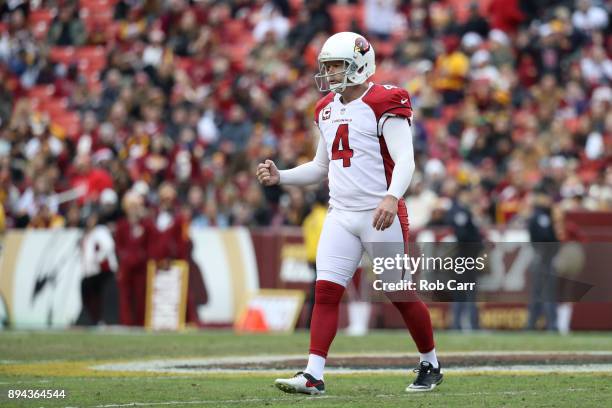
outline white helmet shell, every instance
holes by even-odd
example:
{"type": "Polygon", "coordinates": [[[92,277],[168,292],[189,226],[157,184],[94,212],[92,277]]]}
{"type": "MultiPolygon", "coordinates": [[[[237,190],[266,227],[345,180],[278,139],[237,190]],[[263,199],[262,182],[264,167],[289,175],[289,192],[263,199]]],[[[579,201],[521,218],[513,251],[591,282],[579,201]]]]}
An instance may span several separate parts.
{"type": "Polygon", "coordinates": [[[351,32],[341,32],[331,36],[324,44],[318,57],[319,67],[319,73],[314,76],[320,91],[326,91],[343,92],[347,86],[353,86],[365,83],[369,77],[373,75],[376,69],[375,60],[375,54],[372,45],[361,35],[351,32]],[[331,75],[327,73],[324,63],[331,61],[344,61],[346,64],[342,83],[330,86],[327,80],[331,75]]]}

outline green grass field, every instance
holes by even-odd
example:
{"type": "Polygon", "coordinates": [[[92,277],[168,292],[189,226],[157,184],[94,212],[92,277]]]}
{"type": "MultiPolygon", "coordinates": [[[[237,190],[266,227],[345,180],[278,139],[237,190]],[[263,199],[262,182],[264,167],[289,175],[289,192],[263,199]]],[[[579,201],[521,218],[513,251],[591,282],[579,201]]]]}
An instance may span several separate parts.
{"type": "MultiPolygon", "coordinates": [[[[320,397],[312,397],[283,394],[271,385],[277,374],[259,373],[223,374],[203,373],[194,374],[101,372],[92,370],[92,366],[103,362],[179,358],[205,358],[227,356],[250,356],[306,353],[309,335],[305,332],[288,335],[236,335],[227,331],[202,331],[177,334],[153,334],[142,332],[73,331],[67,332],[8,332],[0,334],[0,407],[121,407],[125,406],[212,407],[412,407],[431,406],[452,407],[475,406],[498,407],[596,407],[609,406],[612,399],[612,372],[598,373],[581,372],[563,373],[485,373],[475,368],[467,373],[448,372],[443,383],[435,392],[424,394],[406,394],[403,389],[414,378],[409,366],[417,361],[408,361],[405,374],[374,373],[340,374],[327,373],[326,378],[327,395],[320,397]],[[65,389],[65,399],[7,399],[10,389],[30,390],[65,389]]],[[[595,351],[612,351],[612,335],[605,333],[574,334],[564,337],[543,333],[489,333],[467,334],[440,332],[437,336],[437,350],[443,352],[506,351],[578,352],[595,351]]],[[[417,352],[404,331],[385,331],[358,338],[338,335],[330,353],[404,353],[417,352]]]]}

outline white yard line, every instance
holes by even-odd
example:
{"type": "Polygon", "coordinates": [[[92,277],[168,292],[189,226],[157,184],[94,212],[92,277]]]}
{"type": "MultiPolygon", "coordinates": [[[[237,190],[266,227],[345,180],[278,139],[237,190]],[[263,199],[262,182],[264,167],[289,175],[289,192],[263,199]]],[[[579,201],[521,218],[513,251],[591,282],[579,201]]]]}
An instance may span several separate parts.
{"type": "MultiPolygon", "coordinates": [[[[442,372],[457,374],[504,373],[570,373],[589,372],[612,373],[612,364],[583,364],[581,365],[520,365],[498,366],[472,366],[449,368],[444,368],[442,372]]],[[[166,368],[148,369],[138,368],[126,369],[124,366],[113,368],[109,366],[103,369],[110,371],[137,371],[153,373],[194,374],[262,374],[277,375],[284,374],[295,371],[299,367],[283,369],[234,369],[212,368],[191,369],[187,368],[183,369],[166,368]]],[[[392,369],[356,369],[336,368],[330,367],[325,370],[331,374],[404,374],[412,370],[408,367],[401,369],[394,368],[392,369]]]]}
{"type": "Polygon", "coordinates": [[[51,383],[51,381],[49,380],[35,380],[31,381],[22,381],[4,382],[0,382],[0,385],[7,385],[22,384],[26,384],[45,383],[51,383]]]}
{"type": "MultiPolygon", "coordinates": [[[[268,368],[223,368],[227,364],[249,364],[283,362],[289,361],[299,369],[300,362],[306,360],[303,355],[264,355],[262,356],[235,356],[208,358],[174,359],[120,362],[101,364],[90,367],[94,370],[111,371],[187,374],[243,374],[250,373],[275,374],[290,371],[290,369],[268,368]]],[[[612,364],[544,364],[536,363],[532,365],[524,364],[518,364],[487,366],[471,366],[448,368],[446,372],[468,373],[491,372],[539,372],[543,373],[566,372],[612,372],[612,364]]],[[[534,356],[546,354],[571,355],[612,356],[611,352],[536,352],[530,351],[516,352],[490,351],[488,352],[454,353],[440,353],[440,358],[449,357],[461,357],[470,356],[474,357],[515,356],[534,356]]],[[[333,373],[344,374],[367,373],[403,373],[409,369],[407,361],[406,369],[394,368],[387,369],[383,368],[346,369],[329,367],[328,372],[333,373]]],[[[389,353],[380,353],[376,354],[338,354],[333,357],[339,358],[412,358],[413,356],[405,354],[389,353]]]]}

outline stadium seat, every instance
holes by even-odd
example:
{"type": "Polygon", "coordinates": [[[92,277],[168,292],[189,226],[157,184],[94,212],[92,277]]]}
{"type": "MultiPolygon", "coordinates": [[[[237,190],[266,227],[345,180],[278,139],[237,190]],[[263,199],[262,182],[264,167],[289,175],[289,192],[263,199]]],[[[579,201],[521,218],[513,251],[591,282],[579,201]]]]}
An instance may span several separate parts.
{"type": "Polygon", "coordinates": [[[292,13],[302,8],[304,4],[304,0],[289,0],[289,3],[291,10],[292,13]]]}
{"type": "MultiPolygon", "coordinates": [[[[84,11],[87,13],[87,17],[93,17],[98,15],[96,14],[103,14],[114,13],[114,4],[109,1],[99,0],[82,0],[80,3],[80,12],[83,13],[84,11]]],[[[80,16],[83,17],[83,15],[80,16]]]]}
{"type": "MultiPolygon", "coordinates": [[[[446,6],[453,8],[455,13],[455,17],[459,23],[463,23],[467,20],[469,13],[469,7],[471,2],[464,0],[448,0],[446,6]]],[[[485,16],[490,6],[491,0],[480,0],[475,4],[478,4],[480,13],[485,16]]]]}
{"type": "Polygon", "coordinates": [[[55,62],[59,62],[68,65],[77,64],[80,73],[81,73],[89,78],[94,75],[99,75],[99,73],[106,65],[106,54],[103,47],[99,46],[87,46],[83,47],[52,47],[50,51],[50,59],[55,62]]]}
{"type": "Polygon", "coordinates": [[[427,134],[429,140],[433,140],[432,138],[434,137],[440,125],[440,121],[438,119],[434,119],[428,118],[429,119],[424,119],[422,122],[424,128],[427,134]]]}
{"type": "Polygon", "coordinates": [[[358,27],[363,28],[364,24],[363,11],[363,6],[347,4],[336,4],[330,5],[329,9],[333,22],[335,32],[346,31],[350,30],[352,21],[356,20],[358,27]]]}
{"type": "Polygon", "coordinates": [[[89,77],[88,77],[87,81],[90,93],[96,93],[101,92],[103,84],[100,80],[99,76],[99,72],[95,76],[89,77]]]}
{"type": "Polygon", "coordinates": [[[393,70],[387,69],[385,69],[382,65],[381,68],[377,67],[376,73],[374,75],[373,80],[378,83],[385,84],[394,84],[397,82],[395,78],[396,76],[395,72],[393,70]]]}
{"type": "Polygon", "coordinates": [[[242,20],[231,20],[224,24],[224,33],[229,42],[234,43],[238,43],[242,42],[247,34],[248,36],[247,30],[242,20]]]}
{"type": "Polygon", "coordinates": [[[226,51],[227,51],[227,55],[232,62],[237,63],[244,62],[244,61],[251,50],[251,47],[247,46],[243,44],[236,45],[229,45],[225,47],[226,51]]]}
{"type": "Polygon", "coordinates": [[[187,57],[175,57],[174,60],[174,64],[177,69],[183,70],[187,72],[191,69],[195,62],[193,58],[187,57]]]}
{"type": "Polygon", "coordinates": [[[94,71],[98,71],[106,66],[106,54],[103,47],[99,46],[87,46],[75,48],[74,57],[79,66],[79,68],[88,72],[94,71]]]}
{"type": "Polygon", "coordinates": [[[50,115],[50,119],[52,124],[60,128],[65,134],[67,136],[71,138],[78,136],[80,129],[80,117],[76,112],[72,112],[68,111],[70,112],[65,112],[54,115],[50,115]]]}
{"type": "Polygon", "coordinates": [[[388,58],[394,55],[395,49],[395,44],[390,41],[372,41],[373,46],[377,57],[382,58],[388,58]]]}
{"type": "Polygon", "coordinates": [[[28,97],[37,99],[41,100],[45,100],[51,98],[55,93],[55,85],[38,85],[32,87],[28,92],[28,97]]]}
{"type": "Polygon", "coordinates": [[[87,31],[89,33],[107,26],[113,23],[113,15],[114,13],[112,9],[101,8],[97,6],[93,7],[82,8],[80,11],[80,17],[83,21],[87,31]]]}
{"type": "Polygon", "coordinates": [[[52,21],[56,14],[56,10],[44,9],[37,9],[31,11],[28,20],[31,26],[41,23],[46,24],[44,25],[50,26],[52,21]]]}
{"type": "Polygon", "coordinates": [[[62,63],[66,65],[70,65],[74,62],[74,58],[75,52],[74,47],[64,47],[56,46],[50,48],[49,58],[53,61],[58,63],[62,63]]]}
{"type": "Polygon", "coordinates": [[[443,108],[442,113],[442,122],[447,123],[454,119],[457,115],[459,111],[459,107],[455,105],[448,105],[443,108]]]}
{"type": "Polygon", "coordinates": [[[56,14],[56,10],[46,9],[37,9],[31,11],[28,20],[29,25],[32,30],[41,31],[47,32],[50,26],[52,21],[56,14]]]}
{"type": "Polygon", "coordinates": [[[68,102],[63,102],[56,104],[46,102],[46,103],[39,105],[33,111],[41,113],[46,114],[50,117],[61,117],[70,113],[67,109],[68,102]]]}
{"type": "Polygon", "coordinates": [[[116,39],[118,35],[120,28],[121,23],[113,21],[105,26],[104,28],[105,34],[105,38],[109,41],[116,39]]]}
{"type": "Polygon", "coordinates": [[[118,0],[79,0],[79,4],[81,8],[86,8],[100,10],[113,10],[118,0]]]}

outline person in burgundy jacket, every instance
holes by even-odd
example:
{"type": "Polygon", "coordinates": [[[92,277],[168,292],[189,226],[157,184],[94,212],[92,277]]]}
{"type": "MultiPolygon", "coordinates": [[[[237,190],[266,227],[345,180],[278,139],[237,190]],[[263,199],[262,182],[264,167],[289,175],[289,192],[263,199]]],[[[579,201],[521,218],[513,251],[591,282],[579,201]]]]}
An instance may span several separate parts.
{"type": "Polygon", "coordinates": [[[176,207],[176,189],[169,183],[162,183],[158,190],[159,204],[153,215],[156,239],[149,241],[149,251],[152,258],[159,262],[179,259],[183,260],[187,260],[188,243],[189,239],[188,232],[188,220],[184,219],[176,207]]]}
{"type": "Polygon", "coordinates": [[[149,258],[148,249],[151,241],[155,239],[153,226],[146,215],[142,196],[134,191],[128,191],[123,198],[123,208],[126,216],[118,221],[115,237],[116,249],[119,265],[118,277],[120,317],[121,325],[140,326],[144,325],[146,293],[147,262],[149,258]]]}
{"type": "Polygon", "coordinates": [[[154,214],[153,223],[155,234],[155,239],[149,241],[149,251],[151,258],[163,266],[172,260],[182,260],[187,262],[189,270],[189,278],[186,321],[190,323],[199,324],[196,308],[196,304],[206,303],[207,299],[205,286],[199,269],[192,256],[193,246],[189,234],[190,219],[182,214],[177,205],[175,187],[171,184],[166,182],[161,184],[158,190],[159,204],[154,214]]]}

